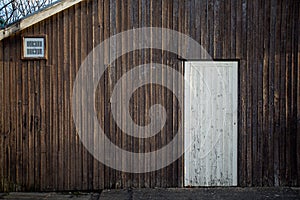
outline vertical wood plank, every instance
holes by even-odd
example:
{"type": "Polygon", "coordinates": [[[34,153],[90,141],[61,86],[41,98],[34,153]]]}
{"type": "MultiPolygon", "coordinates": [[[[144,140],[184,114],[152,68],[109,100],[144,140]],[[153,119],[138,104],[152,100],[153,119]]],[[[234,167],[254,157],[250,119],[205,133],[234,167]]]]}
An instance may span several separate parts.
{"type": "MultiPolygon", "coordinates": [[[[162,8],[163,10],[162,5],[163,1],[162,0],[158,0],[153,4],[154,8],[154,12],[153,13],[154,17],[153,26],[156,27],[162,27],[162,8]]],[[[164,175],[165,168],[163,168],[156,171],[156,187],[163,187],[164,182],[163,184],[161,177],[165,176],[164,175]]],[[[154,102],[155,102],[159,103],[163,101],[163,98],[162,89],[160,85],[155,85],[155,97],[154,102]]],[[[159,134],[156,135],[155,142],[155,150],[159,148],[163,145],[163,140],[164,134],[162,129],[159,134]]],[[[152,62],[154,63],[158,63],[162,62],[161,57],[161,51],[156,51],[152,52],[154,53],[152,62]]],[[[158,68],[155,68],[153,76],[154,75],[155,76],[157,81],[162,80],[162,70],[158,68]]],[[[156,161],[156,163],[161,162],[163,162],[163,160],[157,160],[156,161]]],[[[156,155],[156,159],[158,159],[160,157],[156,155]]],[[[156,39],[157,38],[153,38],[154,43],[156,39]]],[[[159,121],[159,118],[154,119],[159,121]]],[[[163,159],[163,155],[162,158],[163,159]]]]}
{"type": "Polygon", "coordinates": [[[34,190],[35,188],[35,179],[34,181],[35,175],[35,140],[34,119],[34,107],[35,103],[34,99],[35,95],[34,74],[34,61],[33,61],[28,64],[28,73],[29,77],[28,82],[28,92],[29,108],[28,117],[29,122],[28,145],[28,155],[29,153],[28,160],[28,182],[27,187],[28,185],[28,190],[34,190]]]}
{"type": "Polygon", "coordinates": [[[268,131],[267,136],[268,134],[268,154],[266,155],[268,158],[267,166],[265,174],[264,183],[264,185],[268,186],[274,184],[273,174],[274,174],[273,170],[274,156],[274,126],[273,128],[274,120],[274,80],[275,50],[275,28],[277,19],[276,18],[276,4],[272,1],[271,5],[271,9],[270,14],[271,14],[270,25],[270,50],[269,61],[270,59],[269,66],[269,124],[267,129],[268,131]]]}
{"type": "MultiPolygon", "coordinates": [[[[81,55],[80,66],[86,57],[88,53],[87,50],[88,46],[87,30],[88,28],[87,23],[88,25],[88,20],[87,16],[88,14],[88,10],[87,5],[88,7],[88,2],[84,0],[81,4],[81,12],[80,10],[81,16],[81,36],[80,34],[81,40],[81,51],[80,49],[81,55]]],[[[89,161],[87,149],[81,143],[81,150],[82,158],[81,162],[82,166],[82,188],[86,190],[88,189],[88,178],[89,170],[88,172],[89,161]]],[[[82,122],[84,128],[88,128],[88,120],[86,115],[83,115],[82,122]]],[[[86,94],[86,92],[83,88],[82,93],[82,99],[84,103],[84,101],[86,94]]],[[[86,110],[88,105],[82,105],[82,110],[86,110]]],[[[82,77],[82,80],[84,80],[84,77],[82,77]]],[[[87,84],[84,81],[83,84],[87,84]]],[[[88,136],[83,136],[86,137],[88,136]]]]}
{"type": "Polygon", "coordinates": [[[247,12],[246,8],[247,8],[246,0],[241,1],[243,2],[238,2],[237,10],[238,10],[237,18],[238,26],[237,33],[238,31],[237,40],[237,58],[241,58],[240,73],[240,81],[241,79],[240,88],[240,115],[239,113],[240,118],[240,122],[239,127],[240,127],[239,136],[239,159],[240,157],[239,164],[239,178],[240,178],[239,182],[242,186],[246,186],[247,182],[247,126],[247,109],[246,111],[247,99],[246,97],[247,93],[246,87],[247,81],[247,76],[246,69],[247,69],[246,57],[244,54],[244,50],[246,46],[246,32],[247,20],[246,22],[247,16],[247,12]]]}
{"type": "Polygon", "coordinates": [[[296,39],[297,35],[299,35],[297,31],[296,25],[299,20],[298,17],[297,17],[299,10],[299,3],[295,5],[297,6],[292,5],[291,9],[293,10],[291,18],[291,28],[292,36],[291,41],[292,45],[291,49],[293,49],[291,52],[291,63],[292,67],[291,71],[292,75],[291,74],[292,79],[291,86],[291,118],[290,122],[291,130],[291,146],[290,150],[291,156],[291,180],[289,184],[292,185],[297,185],[297,178],[293,175],[298,175],[297,168],[297,153],[296,155],[297,149],[297,128],[296,130],[297,124],[297,113],[296,109],[297,101],[297,95],[296,97],[297,91],[297,63],[295,62],[296,58],[295,54],[297,47],[296,39]]]}
{"type": "MultiPolygon", "coordinates": [[[[111,110],[111,106],[110,98],[112,94],[116,80],[116,63],[114,62],[112,63],[107,63],[109,67],[108,80],[107,95],[108,103],[107,103],[109,115],[109,128],[106,133],[107,134],[108,132],[110,140],[115,144],[116,140],[116,124],[115,124],[111,110]]],[[[110,0],[109,3],[109,24],[107,24],[109,29],[108,36],[110,37],[116,34],[116,12],[115,7],[116,3],[114,0],[110,0]]],[[[111,188],[115,188],[116,178],[116,173],[115,169],[111,168],[109,168],[110,173],[109,182],[109,187],[111,188]]],[[[116,43],[112,42],[111,42],[108,47],[109,59],[116,55],[112,55],[115,53],[116,47],[116,43]]],[[[110,158],[113,160],[117,159],[116,158],[116,154],[115,156],[114,152],[109,152],[110,158]]]]}
{"type": "Polygon", "coordinates": [[[280,164],[279,168],[280,172],[280,185],[286,185],[285,176],[286,163],[285,152],[286,130],[285,117],[286,111],[285,107],[286,97],[286,89],[285,87],[286,83],[285,74],[284,76],[286,69],[286,57],[285,52],[286,52],[287,24],[287,7],[286,3],[283,3],[282,12],[282,19],[281,36],[280,43],[281,47],[280,60],[281,72],[280,89],[281,93],[280,110],[280,128],[281,128],[280,132],[281,132],[279,140],[280,141],[279,145],[280,145],[279,149],[280,155],[279,154],[280,164]]]}
{"type": "MultiPolygon", "coordinates": [[[[101,93],[100,98],[101,103],[100,110],[101,115],[100,122],[102,122],[102,129],[104,129],[104,125],[105,107],[105,96],[104,98],[105,92],[105,83],[104,74],[102,78],[103,82],[99,82],[100,86],[99,85],[101,93]]],[[[101,42],[104,40],[104,1],[102,0],[99,2],[98,3],[98,13],[99,11],[98,17],[100,30],[100,38],[99,38],[101,42]]],[[[99,179],[100,188],[104,188],[105,186],[105,166],[102,164],[100,164],[100,181],[99,179]]],[[[105,136],[100,136],[103,137],[105,136]]]]}
{"type": "MultiPolygon", "coordinates": [[[[253,47],[251,41],[253,41],[253,36],[251,31],[247,31],[247,41],[245,49],[246,49],[247,68],[246,75],[247,82],[246,87],[246,96],[247,102],[246,107],[246,111],[247,121],[246,119],[247,129],[247,161],[246,159],[247,165],[247,185],[250,186],[252,185],[252,132],[252,90],[251,92],[252,86],[252,70],[253,66],[252,55],[251,51],[253,47]]],[[[253,24],[251,20],[253,16],[252,10],[253,12],[252,2],[248,1],[247,2],[247,29],[252,30],[253,28],[253,24]]]]}
{"type": "Polygon", "coordinates": [[[268,140],[269,128],[268,130],[269,122],[269,107],[268,103],[269,99],[269,73],[271,70],[269,62],[270,58],[269,59],[270,45],[270,14],[270,6],[271,6],[269,2],[268,1],[266,5],[265,3],[265,10],[266,8],[264,22],[265,22],[264,27],[265,27],[264,32],[264,46],[265,52],[264,50],[263,82],[263,100],[264,98],[263,105],[263,128],[262,133],[263,137],[262,148],[263,146],[262,152],[261,163],[262,161],[263,170],[261,179],[262,179],[260,184],[263,185],[266,180],[266,176],[265,172],[267,172],[268,168],[268,161],[269,161],[267,156],[268,152],[268,140]]]}
{"type": "MultiPolygon", "coordinates": [[[[4,149],[4,138],[5,134],[4,129],[4,93],[5,95],[4,86],[4,59],[3,42],[0,42],[0,101],[0,144],[0,162],[3,163],[4,163],[4,156],[5,158],[4,149]]],[[[0,178],[1,176],[0,183],[0,190],[3,191],[4,191],[4,166],[2,163],[0,166],[0,178]]]]}
{"type": "MultiPolygon", "coordinates": [[[[145,87],[146,86],[142,87],[137,90],[138,100],[138,115],[139,119],[137,123],[139,124],[137,125],[144,126],[145,124],[145,114],[146,116],[145,109],[145,99],[147,98],[145,95],[145,87]]],[[[138,3],[137,12],[138,27],[144,27],[144,13],[142,13],[143,9],[143,1],[139,0],[138,0],[137,5],[138,3]]],[[[143,65],[144,63],[144,50],[141,50],[137,51],[137,65],[143,65]]],[[[140,173],[139,176],[138,183],[138,187],[140,188],[144,188],[146,183],[145,182],[145,173],[140,173]]],[[[138,151],[141,152],[145,152],[145,139],[139,139],[138,142],[138,151]]],[[[142,155],[138,158],[140,163],[143,163],[138,167],[140,168],[145,165],[145,160],[142,155]]],[[[139,75],[139,79],[143,81],[145,80],[145,73],[140,73],[139,75]]],[[[144,39],[146,38],[142,36],[144,35],[139,35],[139,39],[145,40],[144,39]]],[[[140,132],[139,134],[141,135],[144,133],[140,132]]]]}
{"type": "MultiPolygon", "coordinates": [[[[172,99],[173,109],[172,107],[173,115],[173,137],[175,137],[178,132],[179,123],[181,123],[181,126],[183,126],[183,122],[182,121],[178,122],[179,111],[180,113],[179,109],[182,110],[183,108],[178,106],[178,101],[182,100],[181,99],[177,99],[175,95],[174,94],[172,99]]],[[[179,166],[180,162],[181,162],[181,158],[178,158],[173,164],[173,185],[174,187],[178,186],[182,186],[181,175],[183,171],[183,169],[181,173],[179,166]]],[[[172,10],[171,12],[172,16],[170,17],[172,21],[170,26],[172,26],[170,28],[178,31],[178,10],[179,10],[178,6],[178,2],[177,0],[173,2],[172,6],[172,10]]],[[[172,77],[173,83],[173,88],[174,90],[179,92],[180,88],[179,86],[182,82],[182,80],[179,81],[172,77]]],[[[176,60],[172,61],[172,65],[173,69],[178,70],[179,70],[179,66],[180,64],[181,63],[176,60]]],[[[178,153],[180,149],[178,149],[182,146],[178,144],[180,143],[182,138],[179,138],[179,140],[174,149],[175,152],[178,153]]]]}
{"type": "MultiPolygon", "coordinates": [[[[258,41],[259,39],[257,36],[259,29],[258,31],[258,26],[254,25],[253,30],[254,28],[253,33],[251,41],[253,41],[251,46],[250,51],[252,55],[252,88],[251,88],[253,96],[251,104],[252,104],[252,117],[251,115],[253,127],[252,128],[252,154],[252,184],[253,186],[256,182],[257,174],[256,167],[259,161],[257,153],[258,139],[259,134],[258,131],[258,101],[259,91],[257,83],[258,83],[258,71],[259,53],[261,53],[261,49],[257,50],[255,47],[259,45],[258,41]]],[[[253,23],[258,22],[259,22],[258,18],[258,14],[259,10],[256,6],[254,6],[253,11],[253,23]]],[[[252,4],[255,5],[259,5],[257,1],[256,2],[252,4]]]]}
{"type": "MultiPolygon", "coordinates": [[[[295,53],[293,53],[298,55],[294,55],[295,57],[295,65],[298,66],[297,69],[297,87],[297,119],[299,119],[300,117],[300,74],[300,68],[299,70],[300,62],[300,52],[299,54],[300,46],[300,42],[299,37],[295,37],[295,53]]],[[[300,172],[299,174],[300,168],[300,136],[299,138],[300,132],[300,120],[297,120],[297,152],[297,176],[297,185],[299,185],[300,183],[300,172]]],[[[294,24],[295,22],[295,35],[299,35],[300,31],[299,23],[297,23],[300,19],[300,10],[299,12],[300,7],[299,2],[296,7],[295,19],[294,24]]]]}
{"type": "MultiPolygon", "coordinates": [[[[128,29],[128,17],[127,13],[129,8],[128,7],[128,2],[126,1],[122,2],[121,13],[122,22],[121,31],[124,31],[128,29]]],[[[128,62],[128,54],[122,56],[121,61],[122,70],[121,71],[122,75],[126,73],[128,69],[129,65],[127,64],[128,62]]],[[[129,180],[130,175],[129,173],[123,172],[122,175],[122,185],[125,189],[126,188],[130,187],[128,178],[129,180]]],[[[123,131],[122,133],[122,148],[124,149],[128,149],[129,146],[127,138],[125,133],[123,131]]],[[[122,47],[123,49],[128,48],[128,42],[126,39],[126,37],[123,37],[122,40],[122,47]]],[[[127,91],[127,80],[124,81],[126,82],[122,84],[122,95],[126,95],[125,94],[127,91]]],[[[125,168],[125,167],[129,161],[124,157],[122,157],[122,167],[125,168]]],[[[126,125],[127,120],[125,116],[127,114],[122,112],[122,118],[124,118],[124,122],[126,125]]]]}
{"type": "MultiPolygon", "coordinates": [[[[105,124],[104,131],[109,137],[110,131],[109,133],[110,129],[110,113],[109,111],[110,105],[108,105],[109,99],[109,91],[110,84],[109,79],[110,67],[108,66],[107,71],[107,72],[105,75],[105,102],[105,119],[104,117],[105,124]]],[[[106,0],[103,5],[104,9],[104,38],[102,39],[108,39],[110,36],[110,5],[108,0],[106,0]]],[[[105,166],[105,184],[104,188],[110,188],[111,171],[109,167],[105,166]]],[[[104,64],[107,65],[108,65],[109,51],[109,47],[107,46],[105,46],[104,59],[104,64]]]]}
{"type": "MultiPolygon", "coordinates": [[[[155,17],[158,15],[155,15],[155,5],[154,1],[150,1],[149,10],[149,26],[151,27],[155,27],[155,17]]],[[[156,88],[154,84],[151,84],[150,89],[150,96],[151,94],[149,105],[150,103],[150,106],[154,104],[155,100],[154,101],[155,95],[155,88],[156,88]]],[[[150,177],[151,187],[155,187],[157,186],[157,182],[156,177],[157,173],[156,171],[152,171],[150,177]]],[[[155,151],[156,147],[156,138],[155,136],[150,139],[150,151],[155,151]]],[[[150,49],[149,58],[149,62],[151,63],[151,67],[153,67],[152,62],[153,64],[154,56],[154,50],[152,49],[150,49]]],[[[154,78],[152,77],[155,76],[155,70],[151,70],[150,78],[154,78]]],[[[155,163],[153,164],[156,165],[156,160],[153,158],[151,158],[151,163],[155,163]]],[[[153,37],[150,38],[152,44],[153,41],[153,37]]]]}
{"type": "MultiPolygon", "coordinates": [[[[93,49],[99,44],[100,40],[100,32],[98,14],[98,4],[100,2],[96,1],[93,1],[92,6],[92,45],[93,49]]],[[[92,189],[94,190],[98,190],[100,189],[99,185],[100,163],[97,159],[93,158],[93,178],[92,176],[93,181],[93,185],[92,189]]],[[[98,122],[93,122],[93,124],[94,130],[92,130],[94,135],[94,141],[96,144],[99,140],[99,134],[96,130],[96,123],[98,122]]],[[[99,101],[99,97],[98,95],[95,99],[96,108],[98,108],[98,113],[99,111],[99,101]]],[[[97,59],[96,53],[93,53],[93,64],[95,64],[97,59]]],[[[94,146],[95,149],[98,149],[96,148],[98,147],[94,146]]],[[[100,119],[98,118],[99,119],[99,123],[100,123],[100,119]]],[[[99,84],[98,82],[98,86],[99,88],[99,84]]],[[[95,77],[94,73],[93,74],[95,77]]]]}
{"type": "Polygon", "coordinates": [[[45,65],[46,65],[45,72],[45,98],[46,96],[45,103],[45,115],[46,131],[45,129],[46,135],[46,142],[47,148],[46,161],[46,165],[45,184],[45,191],[50,190],[52,187],[53,180],[52,165],[52,154],[53,156],[52,148],[52,144],[51,123],[52,125],[51,118],[52,113],[51,110],[51,106],[52,108],[51,101],[51,75],[52,53],[51,49],[52,44],[51,40],[53,36],[52,34],[53,24],[52,25],[53,18],[51,17],[46,21],[45,26],[45,32],[47,33],[48,37],[48,48],[47,48],[49,60],[45,65]]]}
{"type": "MultiPolygon", "coordinates": [[[[9,102],[9,93],[5,92],[4,95],[3,101],[4,107],[3,111],[4,115],[3,114],[4,130],[3,153],[4,157],[3,162],[4,160],[3,169],[4,172],[3,177],[3,185],[4,191],[8,191],[9,189],[9,162],[9,146],[8,148],[9,140],[10,129],[9,127],[10,123],[9,102]]],[[[4,85],[3,91],[9,91],[9,68],[7,60],[7,58],[3,63],[3,69],[4,75],[3,79],[4,85]]],[[[6,58],[8,57],[9,50],[7,44],[8,43],[6,43],[3,50],[4,52],[3,56],[6,58]]]]}
{"type": "Polygon", "coordinates": [[[281,93],[280,88],[280,78],[281,74],[280,67],[280,46],[281,28],[282,24],[281,13],[282,9],[281,6],[282,2],[278,2],[277,5],[277,10],[276,15],[278,19],[276,24],[275,35],[276,40],[275,41],[275,53],[274,80],[274,131],[274,184],[275,186],[279,186],[279,147],[280,127],[280,97],[281,93]]]}
{"type": "MultiPolygon", "coordinates": [[[[168,144],[172,141],[175,136],[177,132],[173,130],[174,125],[173,122],[174,117],[173,106],[173,99],[175,88],[173,83],[174,77],[173,73],[169,73],[165,72],[165,84],[170,85],[171,85],[172,90],[165,88],[164,87],[166,99],[164,103],[164,106],[166,110],[167,117],[165,125],[166,127],[166,141],[164,144],[164,146],[168,144]]],[[[168,158],[173,158],[171,159],[175,161],[169,165],[166,170],[166,186],[164,187],[174,187],[174,184],[176,176],[174,173],[176,162],[176,157],[175,159],[172,152],[177,151],[177,145],[173,145],[172,147],[172,151],[171,152],[167,152],[166,156],[166,160],[168,158]]],[[[166,28],[171,29],[173,28],[173,3],[167,3],[166,7],[166,28]]],[[[174,67],[172,53],[164,50],[163,55],[165,61],[165,65],[174,69],[174,67]]],[[[165,38],[171,38],[169,39],[165,39],[164,44],[165,42],[166,49],[169,49],[172,44],[170,40],[174,39],[170,36],[166,35],[165,38]]]]}
{"type": "MultiPolygon", "coordinates": [[[[128,28],[131,29],[138,27],[138,1],[136,0],[132,0],[130,4],[129,5],[129,19],[130,24],[128,28]]],[[[131,116],[133,123],[137,124],[139,119],[138,112],[138,95],[136,90],[132,95],[131,116]]],[[[129,53],[129,66],[130,70],[137,66],[138,59],[137,52],[135,51],[131,53],[129,53]]],[[[131,139],[132,144],[129,151],[133,152],[138,151],[139,139],[134,137],[129,138],[131,139]]],[[[135,173],[131,173],[132,180],[131,185],[131,187],[137,188],[138,187],[139,175],[135,173]]],[[[136,167],[139,168],[138,162],[135,162],[139,159],[138,155],[137,157],[132,157],[131,163],[131,167],[132,169],[136,167]]],[[[129,44],[131,48],[135,48],[136,44],[135,39],[131,40],[133,41],[129,41],[129,44]]],[[[128,91],[132,91],[132,89],[134,84],[131,80],[127,80],[130,88],[128,91]]],[[[138,34],[133,34],[133,38],[138,38],[138,34]]],[[[133,127],[131,131],[134,131],[133,127]]]]}
{"type": "Polygon", "coordinates": [[[285,104],[286,110],[285,116],[286,132],[286,142],[285,140],[286,147],[285,151],[286,157],[286,164],[285,175],[286,185],[290,185],[292,182],[292,177],[292,172],[291,168],[293,164],[292,151],[292,141],[293,137],[292,130],[292,114],[291,105],[293,96],[292,95],[292,87],[293,79],[292,75],[293,71],[292,60],[292,50],[291,52],[292,46],[292,41],[294,36],[292,34],[292,20],[291,20],[293,12],[293,8],[294,6],[290,3],[292,2],[287,2],[286,6],[288,11],[287,14],[287,26],[286,55],[286,69],[285,73],[286,83],[285,81],[286,93],[285,92],[286,100],[285,104]]]}
{"type": "MultiPolygon", "coordinates": [[[[75,64],[76,70],[77,72],[81,64],[81,20],[81,9],[82,5],[81,3],[75,5],[75,41],[75,64]]],[[[75,164],[75,189],[82,188],[82,160],[81,143],[78,134],[76,134],[75,141],[76,141],[75,146],[76,144],[76,155],[75,159],[76,163],[75,164]]],[[[79,96],[81,95],[81,91],[80,90],[78,95],[79,96]]]]}
{"type": "MultiPolygon", "coordinates": [[[[16,190],[18,186],[17,187],[16,180],[17,176],[16,172],[17,168],[16,164],[15,164],[17,160],[17,129],[16,124],[17,126],[17,86],[16,71],[17,63],[15,62],[9,62],[9,69],[10,75],[9,80],[10,78],[9,84],[10,92],[9,90],[10,106],[10,115],[9,119],[10,127],[9,141],[10,151],[10,180],[9,180],[11,184],[12,184],[11,189],[16,190]]],[[[15,54],[16,49],[14,48],[9,48],[9,59],[11,60],[15,54]]],[[[11,40],[10,43],[15,45],[16,41],[11,40]]]]}
{"type": "MultiPolygon", "coordinates": [[[[93,33],[93,12],[92,14],[93,8],[93,1],[89,1],[91,0],[87,1],[87,17],[86,22],[87,30],[85,38],[87,45],[87,47],[86,52],[87,50],[86,56],[90,54],[93,49],[93,40],[94,42],[93,33]]],[[[87,151],[88,164],[87,169],[88,176],[87,177],[87,188],[88,190],[92,190],[93,189],[93,185],[94,167],[93,162],[94,158],[91,153],[87,151]]],[[[90,134],[94,134],[93,130],[94,128],[92,118],[89,116],[87,116],[88,131],[90,134]]],[[[93,138],[94,137],[90,137],[88,145],[94,148],[94,140],[90,138],[93,138]]],[[[91,104],[92,104],[90,98],[87,103],[87,108],[89,108],[91,104]]]]}
{"type": "MultiPolygon", "coordinates": [[[[150,91],[151,85],[148,85],[144,87],[143,92],[144,100],[143,98],[144,106],[142,111],[144,116],[143,119],[143,124],[146,125],[151,123],[149,117],[150,98],[151,98],[150,93],[150,91]]],[[[149,26],[149,18],[150,20],[149,11],[149,1],[141,1],[141,4],[140,15],[142,19],[141,27],[145,27],[149,26]]],[[[144,181],[142,184],[143,187],[151,187],[151,173],[145,173],[143,177],[144,181]]],[[[145,64],[150,62],[149,59],[149,50],[143,50],[142,53],[142,58],[143,58],[140,64],[145,64]]],[[[149,152],[151,147],[150,138],[143,140],[143,152],[149,152]]],[[[147,167],[151,165],[151,159],[150,161],[145,159],[144,161],[144,165],[147,170],[147,167]]],[[[143,77],[145,81],[147,81],[151,80],[151,76],[152,72],[150,71],[148,76],[143,77]]],[[[143,41],[144,40],[148,42],[150,41],[150,38],[143,37],[143,41]]]]}

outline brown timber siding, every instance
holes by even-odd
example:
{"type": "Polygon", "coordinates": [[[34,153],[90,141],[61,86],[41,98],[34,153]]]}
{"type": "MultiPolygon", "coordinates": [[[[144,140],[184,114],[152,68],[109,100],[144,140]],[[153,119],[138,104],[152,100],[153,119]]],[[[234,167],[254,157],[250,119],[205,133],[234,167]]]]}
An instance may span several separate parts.
{"type": "MultiPolygon", "coordinates": [[[[111,188],[140,187],[181,187],[183,183],[183,157],[171,165],[155,172],[140,174],[125,173],[108,168],[93,158],[83,146],[76,134],[71,111],[71,100],[73,83],[77,72],[82,62],[89,52],[102,41],[119,32],[134,28],[147,26],[164,27],[176,30],[189,35],[199,42],[214,59],[239,59],[239,118],[238,173],[240,186],[300,186],[300,81],[299,0],[230,0],[226,1],[216,0],[99,0],[88,0],[74,6],[0,42],[0,191],[12,191],[92,190],[111,188]],[[21,35],[48,34],[48,61],[21,61],[21,35]]],[[[160,103],[166,107],[168,115],[167,123],[160,134],[147,140],[137,140],[127,136],[116,126],[110,113],[109,97],[117,80],[125,73],[133,67],[143,63],[156,62],[167,64],[182,72],[182,62],[178,60],[176,55],[156,50],[145,49],[124,55],[111,65],[99,83],[99,87],[105,94],[98,94],[96,102],[99,113],[99,120],[107,135],[120,147],[136,152],[151,151],[169,142],[177,131],[181,111],[178,107],[176,98],[170,91],[156,85],[149,85],[141,88],[132,96],[131,113],[134,120],[141,125],[149,123],[148,108],[155,103],[160,103]]],[[[183,94],[182,83],[173,83],[183,94]]],[[[130,41],[123,41],[122,45],[130,45],[130,41]]],[[[164,76],[159,73],[152,76],[164,76]]],[[[163,81],[169,80],[163,77],[163,81]]]]}

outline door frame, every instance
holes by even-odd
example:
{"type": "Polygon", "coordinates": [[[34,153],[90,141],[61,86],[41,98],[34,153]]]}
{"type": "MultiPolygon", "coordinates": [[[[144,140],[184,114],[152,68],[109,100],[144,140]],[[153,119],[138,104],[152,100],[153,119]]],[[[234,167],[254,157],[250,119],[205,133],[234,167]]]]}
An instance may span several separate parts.
{"type": "MultiPolygon", "coordinates": [[[[236,62],[237,64],[237,125],[236,123],[237,135],[236,137],[237,141],[237,166],[236,164],[237,170],[237,182],[236,186],[229,186],[232,187],[239,187],[240,185],[240,161],[241,157],[240,153],[241,143],[240,138],[241,140],[240,134],[240,130],[241,124],[240,126],[241,120],[240,121],[241,109],[241,98],[240,94],[241,90],[240,82],[241,78],[240,75],[241,59],[234,58],[232,59],[186,59],[178,57],[178,58],[182,63],[183,70],[182,70],[184,78],[185,76],[185,71],[186,63],[195,61],[196,62],[202,62],[200,61],[207,62],[236,62]]],[[[182,175],[182,187],[191,187],[189,186],[185,186],[185,152],[182,157],[182,175]]],[[[184,113],[182,117],[183,121],[183,146],[185,146],[185,129],[184,125],[185,117],[184,113]]],[[[184,107],[183,108],[183,112],[185,109],[185,81],[183,81],[183,90],[184,88],[183,97],[183,102],[184,107]]]]}

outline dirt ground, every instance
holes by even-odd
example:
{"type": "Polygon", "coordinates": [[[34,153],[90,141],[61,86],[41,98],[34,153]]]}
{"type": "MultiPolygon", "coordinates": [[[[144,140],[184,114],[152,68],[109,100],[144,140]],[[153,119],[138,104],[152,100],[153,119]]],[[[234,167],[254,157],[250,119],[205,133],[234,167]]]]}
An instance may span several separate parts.
{"type": "Polygon", "coordinates": [[[134,189],[112,190],[105,190],[97,192],[91,193],[74,192],[58,193],[0,193],[0,199],[23,200],[23,199],[40,200],[48,199],[55,200],[73,199],[80,200],[135,200],[154,199],[177,200],[212,199],[217,200],[226,199],[230,200],[241,199],[245,200],[260,199],[274,200],[291,199],[300,199],[300,188],[284,188],[280,187],[276,188],[246,188],[232,187],[230,188],[175,188],[163,189],[159,188],[155,189],[134,189]]]}

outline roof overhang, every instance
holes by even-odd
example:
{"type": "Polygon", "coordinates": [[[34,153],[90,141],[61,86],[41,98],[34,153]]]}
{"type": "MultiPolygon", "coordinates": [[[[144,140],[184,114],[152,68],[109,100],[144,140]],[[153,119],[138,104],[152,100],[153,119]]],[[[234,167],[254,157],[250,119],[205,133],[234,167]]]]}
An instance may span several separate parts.
{"type": "Polygon", "coordinates": [[[23,19],[11,25],[0,31],[0,41],[10,36],[15,33],[27,28],[45,19],[62,11],[84,0],[62,0],[62,1],[58,3],[44,9],[37,13],[23,19]]]}

